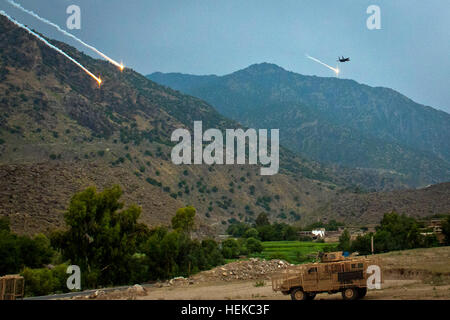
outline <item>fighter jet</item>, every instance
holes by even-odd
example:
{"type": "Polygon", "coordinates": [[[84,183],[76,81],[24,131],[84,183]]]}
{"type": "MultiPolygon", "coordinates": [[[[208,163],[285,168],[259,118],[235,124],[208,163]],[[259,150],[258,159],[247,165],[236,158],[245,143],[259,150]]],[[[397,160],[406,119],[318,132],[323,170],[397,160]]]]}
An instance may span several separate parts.
{"type": "Polygon", "coordinates": [[[351,61],[350,60],[349,56],[348,58],[344,58],[342,55],[342,57],[338,57],[338,60],[336,60],[342,63],[347,62],[351,61]]]}

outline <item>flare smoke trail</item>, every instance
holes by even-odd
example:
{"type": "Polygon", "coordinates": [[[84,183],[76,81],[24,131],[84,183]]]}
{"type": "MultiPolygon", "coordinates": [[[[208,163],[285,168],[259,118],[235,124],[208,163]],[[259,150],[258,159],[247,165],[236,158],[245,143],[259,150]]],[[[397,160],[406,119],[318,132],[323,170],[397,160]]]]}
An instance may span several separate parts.
{"type": "Polygon", "coordinates": [[[59,31],[65,35],[70,37],[78,42],[84,46],[90,49],[98,54],[111,63],[116,66],[122,71],[123,71],[124,67],[123,63],[119,63],[110,58],[104,54],[96,48],[86,43],[72,34],[66,31],[60,27],[56,24],[46,19],[39,16],[39,15],[32,11],[24,8],[19,4],[15,2],[12,0],[7,0],[11,5],[30,15],[47,24],[55,28],[59,31]]]}
{"type": "Polygon", "coordinates": [[[14,19],[7,14],[7,13],[2,10],[0,10],[0,14],[4,16],[17,26],[23,29],[40,40],[49,47],[55,50],[67,58],[79,67],[94,79],[98,82],[99,86],[102,82],[101,77],[97,77],[91,72],[81,64],[73,58],[60,49],[51,44],[45,39],[31,30],[27,27],[14,19]]]}
{"type": "Polygon", "coordinates": [[[321,64],[326,67],[332,70],[337,74],[335,75],[338,75],[340,71],[338,68],[334,68],[313,57],[312,57],[307,54],[306,53],[306,57],[314,61],[319,63],[320,64],[321,64]]]}

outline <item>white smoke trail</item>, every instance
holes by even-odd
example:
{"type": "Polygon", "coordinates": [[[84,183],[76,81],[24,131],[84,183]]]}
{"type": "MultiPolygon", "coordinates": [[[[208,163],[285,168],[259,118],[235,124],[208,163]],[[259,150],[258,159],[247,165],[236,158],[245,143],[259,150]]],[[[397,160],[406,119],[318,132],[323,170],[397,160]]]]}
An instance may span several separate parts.
{"type": "Polygon", "coordinates": [[[332,70],[337,74],[335,75],[338,75],[340,71],[338,68],[334,68],[313,57],[312,57],[307,54],[306,53],[306,57],[314,61],[319,63],[320,64],[321,64],[326,67],[332,70]]]}
{"type": "Polygon", "coordinates": [[[121,71],[125,68],[121,62],[120,64],[107,56],[100,51],[96,48],[86,43],[74,35],[68,32],[60,27],[56,24],[46,19],[39,16],[39,15],[32,11],[24,8],[19,4],[15,2],[12,0],[7,0],[10,4],[24,12],[51,26],[55,28],[59,31],[65,35],[70,37],[78,42],[84,46],[92,50],[114,65],[118,67],[121,71]]]}
{"type": "Polygon", "coordinates": [[[99,85],[103,82],[102,81],[100,77],[97,77],[91,72],[81,64],[73,58],[60,49],[51,44],[45,39],[31,30],[27,27],[14,19],[7,14],[7,13],[2,10],[0,10],[0,14],[4,16],[17,26],[25,30],[29,33],[37,38],[49,47],[55,50],[67,58],[83,70],[89,75],[97,81],[99,85]]]}

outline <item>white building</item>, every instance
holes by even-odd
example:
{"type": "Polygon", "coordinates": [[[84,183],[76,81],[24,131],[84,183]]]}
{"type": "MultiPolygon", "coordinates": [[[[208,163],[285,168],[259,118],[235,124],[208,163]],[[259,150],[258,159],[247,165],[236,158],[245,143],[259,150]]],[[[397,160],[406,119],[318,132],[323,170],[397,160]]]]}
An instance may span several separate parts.
{"type": "Polygon", "coordinates": [[[324,238],[325,236],[325,228],[318,228],[320,229],[315,229],[311,231],[312,234],[317,237],[324,238]]]}

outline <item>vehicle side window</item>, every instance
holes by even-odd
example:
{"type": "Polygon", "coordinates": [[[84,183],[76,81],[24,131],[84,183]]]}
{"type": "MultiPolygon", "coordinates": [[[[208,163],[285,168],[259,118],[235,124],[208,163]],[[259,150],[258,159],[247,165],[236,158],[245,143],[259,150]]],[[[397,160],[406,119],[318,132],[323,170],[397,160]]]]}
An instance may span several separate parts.
{"type": "Polygon", "coordinates": [[[358,266],[358,268],[363,268],[363,263],[359,263],[358,266]]]}

